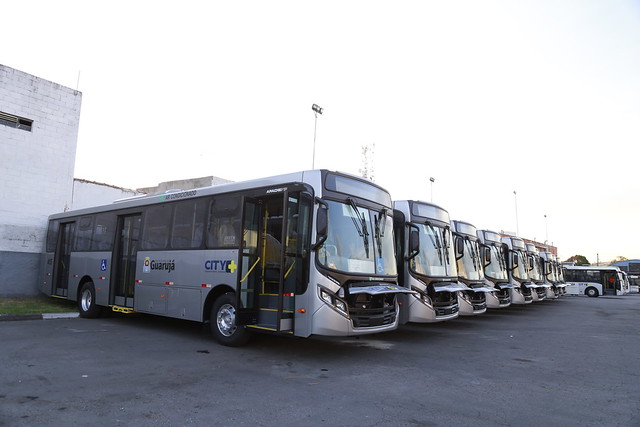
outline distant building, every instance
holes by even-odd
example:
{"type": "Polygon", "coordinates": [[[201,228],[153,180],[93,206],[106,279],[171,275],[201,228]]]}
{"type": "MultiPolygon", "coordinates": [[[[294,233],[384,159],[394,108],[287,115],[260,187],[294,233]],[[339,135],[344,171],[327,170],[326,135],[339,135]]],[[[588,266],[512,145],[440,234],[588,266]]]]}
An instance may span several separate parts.
{"type": "Polygon", "coordinates": [[[73,181],[73,188],[72,209],[78,209],[102,205],[111,203],[116,200],[137,196],[145,193],[134,190],[119,187],[103,183],[101,183],[75,178],[73,181]]]}
{"type": "Polygon", "coordinates": [[[73,177],[82,94],[77,91],[0,64],[0,253],[0,296],[35,294],[40,255],[43,247],[47,215],[71,208],[73,195],[73,177]]]}
{"type": "Polygon", "coordinates": [[[233,182],[222,178],[211,176],[196,178],[163,182],[158,185],[159,186],[142,188],[137,189],[138,192],[148,194],[163,193],[174,190],[188,190],[233,182]]]}

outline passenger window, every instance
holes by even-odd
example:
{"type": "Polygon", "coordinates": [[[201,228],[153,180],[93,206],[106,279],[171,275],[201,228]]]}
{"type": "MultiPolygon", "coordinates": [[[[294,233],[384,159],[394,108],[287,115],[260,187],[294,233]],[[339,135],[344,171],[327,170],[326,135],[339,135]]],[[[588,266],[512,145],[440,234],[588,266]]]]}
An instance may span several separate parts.
{"type": "Polygon", "coordinates": [[[93,238],[91,245],[91,250],[96,251],[111,251],[112,249],[115,230],[115,214],[98,214],[96,217],[93,238]]]}
{"type": "Polygon", "coordinates": [[[91,246],[91,242],[93,233],[93,216],[85,216],[80,218],[76,232],[75,251],[86,251],[90,250],[91,246]]]}
{"type": "Polygon", "coordinates": [[[163,249],[167,248],[168,241],[171,222],[171,213],[172,207],[169,205],[157,205],[149,208],[145,213],[143,238],[142,241],[142,249],[163,249]]]}
{"type": "Polygon", "coordinates": [[[201,199],[185,201],[176,204],[175,208],[172,233],[171,247],[175,249],[187,249],[198,248],[202,245],[206,208],[206,201],[201,199]]]}
{"type": "Polygon", "coordinates": [[[207,247],[212,248],[235,248],[240,246],[240,241],[239,234],[241,218],[240,217],[240,197],[236,196],[227,196],[225,197],[219,197],[214,199],[211,205],[207,238],[207,247]]]}

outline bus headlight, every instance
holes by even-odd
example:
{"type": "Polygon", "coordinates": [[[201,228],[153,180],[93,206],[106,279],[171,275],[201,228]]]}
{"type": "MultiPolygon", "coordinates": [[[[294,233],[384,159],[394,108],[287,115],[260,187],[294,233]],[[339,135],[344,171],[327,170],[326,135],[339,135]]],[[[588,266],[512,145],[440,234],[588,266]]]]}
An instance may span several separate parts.
{"type": "Polygon", "coordinates": [[[333,293],[327,289],[319,285],[319,295],[322,301],[338,312],[345,317],[349,318],[348,311],[346,302],[338,297],[333,293]]]}
{"type": "Polygon", "coordinates": [[[430,297],[425,293],[417,288],[413,286],[412,285],[412,289],[415,293],[414,296],[421,302],[425,304],[425,305],[432,306],[432,301],[430,297]]]}
{"type": "Polygon", "coordinates": [[[459,291],[459,296],[461,296],[463,300],[467,301],[465,302],[470,302],[470,298],[467,294],[467,293],[463,291],[459,291]]]}

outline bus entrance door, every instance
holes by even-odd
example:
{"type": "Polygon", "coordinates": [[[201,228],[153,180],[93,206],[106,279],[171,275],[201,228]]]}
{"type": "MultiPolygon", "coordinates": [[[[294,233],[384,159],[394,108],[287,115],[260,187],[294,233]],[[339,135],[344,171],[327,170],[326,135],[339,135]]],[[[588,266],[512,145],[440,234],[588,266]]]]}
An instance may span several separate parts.
{"type": "Polygon", "coordinates": [[[286,231],[288,222],[287,209],[288,192],[284,189],[283,192],[258,199],[246,198],[244,202],[242,255],[240,281],[238,288],[238,312],[236,316],[236,324],[274,332],[293,333],[293,314],[295,293],[286,291],[284,286],[287,267],[293,262],[285,254],[286,231]]]}
{"type": "Polygon", "coordinates": [[[58,233],[57,245],[54,262],[53,283],[52,295],[66,297],[68,296],[68,289],[70,269],[71,246],[75,230],[75,222],[61,223],[58,233]]]}
{"type": "Polygon", "coordinates": [[[113,258],[113,267],[111,285],[111,304],[120,308],[126,308],[133,309],[134,305],[134,288],[135,280],[137,251],[139,246],[141,223],[141,214],[134,214],[118,216],[117,235],[113,258]]]}

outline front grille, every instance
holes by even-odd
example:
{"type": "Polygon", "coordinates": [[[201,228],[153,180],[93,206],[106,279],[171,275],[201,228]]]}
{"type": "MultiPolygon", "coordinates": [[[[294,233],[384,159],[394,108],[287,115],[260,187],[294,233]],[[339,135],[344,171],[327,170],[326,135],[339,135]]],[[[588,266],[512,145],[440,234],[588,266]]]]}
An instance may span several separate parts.
{"type": "Polygon", "coordinates": [[[457,313],[459,309],[459,308],[456,303],[456,305],[444,307],[434,306],[434,311],[435,309],[436,316],[445,316],[457,313]]]}
{"type": "Polygon", "coordinates": [[[393,324],[396,318],[395,294],[372,295],[363,293],[349,296],[347,299],[349,309],[349,313],[353,323],[354,328],[372,327],[393,324]]]}

